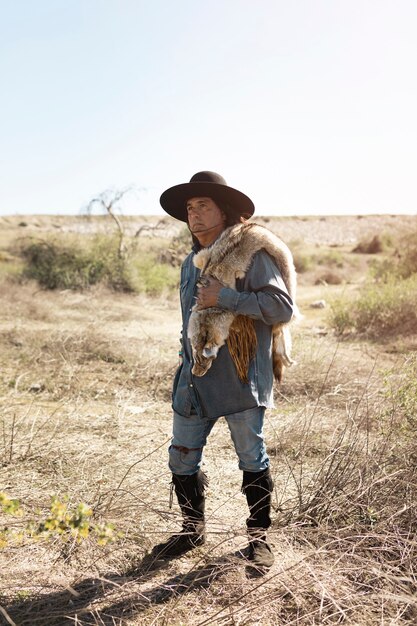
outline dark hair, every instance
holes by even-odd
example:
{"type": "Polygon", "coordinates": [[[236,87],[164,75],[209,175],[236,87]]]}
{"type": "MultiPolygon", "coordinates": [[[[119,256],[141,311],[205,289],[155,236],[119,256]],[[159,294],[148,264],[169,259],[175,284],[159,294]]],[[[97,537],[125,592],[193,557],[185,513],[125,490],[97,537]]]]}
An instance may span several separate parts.
{"type": "Polygon", "coordinates": [[[232,226],[236,224],[241,223],[247,219],[243,216],[237,210],[233,208],[228,204],[224,202],[220,201],[216,201],[217,205],[220,209],[226,216],[226,227],[232,226]]]}

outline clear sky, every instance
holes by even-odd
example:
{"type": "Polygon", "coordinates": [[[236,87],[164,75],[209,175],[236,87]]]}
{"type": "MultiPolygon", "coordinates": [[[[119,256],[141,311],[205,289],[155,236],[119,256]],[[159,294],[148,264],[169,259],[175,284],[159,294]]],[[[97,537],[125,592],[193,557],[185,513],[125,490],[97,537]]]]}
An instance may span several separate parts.
{"type": "Polygon", "coordinates": [[[36,213],[77,214],[94,195],[110,187],[121,188],[134,184],[138,189],[124,206],[124,213],[158,214],[160,195],[166,187],[187,181],[198,170],[209,169],[221,173],[229,184],[251,196],[259,214],[417,213],[417,0],[0,0],[0,215],[36,213]]]}

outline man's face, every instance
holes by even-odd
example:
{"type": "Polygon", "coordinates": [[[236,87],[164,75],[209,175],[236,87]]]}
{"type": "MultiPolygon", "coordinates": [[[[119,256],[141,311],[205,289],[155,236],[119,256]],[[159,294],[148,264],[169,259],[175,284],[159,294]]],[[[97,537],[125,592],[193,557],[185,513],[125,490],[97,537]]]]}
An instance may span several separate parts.
{"type": "Polygon", "coordinates": [[[215,239],[218,234],[224,230],[225,224],[225,215],[213,200],[208,197],[195,197],[188,200],[186,206],[188,219],[189,229],[198,239],[202,236],[206,237],[205,233],[211,237],[213,233],[215,239]]]}

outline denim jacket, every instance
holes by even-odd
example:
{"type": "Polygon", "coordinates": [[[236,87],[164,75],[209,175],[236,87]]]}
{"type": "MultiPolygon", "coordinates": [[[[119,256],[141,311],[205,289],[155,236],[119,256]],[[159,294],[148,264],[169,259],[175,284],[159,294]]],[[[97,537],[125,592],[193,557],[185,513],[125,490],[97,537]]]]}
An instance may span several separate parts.
{"type": "Polygon", "coordinates": [[[254,320],[255,330],[257,337],[257,352],[249,367],[248,383],[243,383],[238,376],[226,344],[222,346],[210,369],[201,377],[194,376],[191,371],[193,364],[191,345],[187,335],[188,322],[195,300],[200,270],[193,265],[193,258],[197,249],[193,249],[183,263],[181,270],[180,296],[182,313],[182,362],[175,375],[172,396],[172,405],[175,412],[188,417],[193,409],[200,417],[214,418],[242,411],[259,406],[273,407],[272,334],[272,324],[290,321],[293,313],[293,305],[275,261],[263,249],[256,253],[244,278],[237,280],[236,289],[222,288],[219,295],[217,306],[234,313],[247,315],[254,320]]]}

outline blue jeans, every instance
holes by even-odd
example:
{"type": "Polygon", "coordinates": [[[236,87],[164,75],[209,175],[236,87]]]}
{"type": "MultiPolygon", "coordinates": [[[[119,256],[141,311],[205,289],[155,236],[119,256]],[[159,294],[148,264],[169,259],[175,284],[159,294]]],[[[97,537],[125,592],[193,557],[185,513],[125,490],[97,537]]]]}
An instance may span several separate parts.
{"type": "MultiPolygon", "coordinates": [[[[180,475],[191,475],[195,473],[201,468],[203,452],[208,437],[217,419],[202,418],[195,414],[185,417],[174,412],[173,421],[173,436],[169,450],[169,467],[172,473],[180,475]]],[[[239,459],[239,469],[250,472],[258,472],[266,469],[269,465],[269,458],[266,451],[263,432],[263,424],[265,407],[257,407],[225,416],[234,446],[239,459]]]]}

